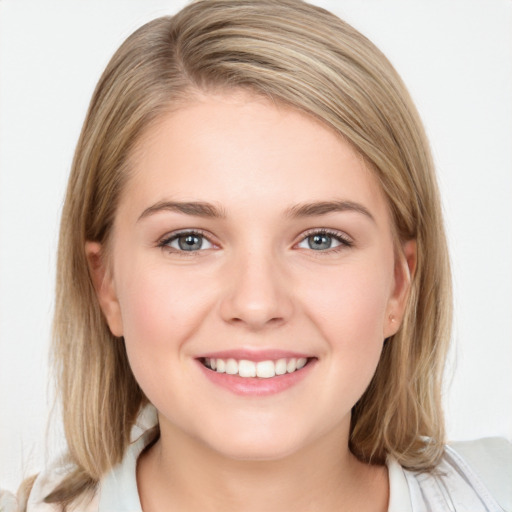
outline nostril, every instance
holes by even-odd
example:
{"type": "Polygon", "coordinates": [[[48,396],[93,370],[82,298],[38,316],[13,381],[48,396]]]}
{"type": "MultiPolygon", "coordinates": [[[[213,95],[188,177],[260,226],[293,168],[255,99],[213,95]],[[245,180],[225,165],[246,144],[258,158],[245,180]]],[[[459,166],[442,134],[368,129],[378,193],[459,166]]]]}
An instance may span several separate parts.
{"type": "Polygon", "coordinates": [[[233,317],[227,321],[232,324],[245,324],[249,329],[253,329],[255,330],[270,326],[277,326],[285,322],[285,319],[282,317],[270,317],[269,319],[267,315],[258,315],[253,313],[246,315],[233,317]]]}

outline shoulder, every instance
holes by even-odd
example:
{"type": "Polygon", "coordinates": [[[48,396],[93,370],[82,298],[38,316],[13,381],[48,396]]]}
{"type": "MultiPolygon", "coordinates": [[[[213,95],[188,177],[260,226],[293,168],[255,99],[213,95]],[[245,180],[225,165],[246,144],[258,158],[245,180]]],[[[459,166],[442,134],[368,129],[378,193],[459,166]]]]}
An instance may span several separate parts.
{"type": "MultiPolygon", "coordinates": [[[[111,512],[118,510],[142,511],[137,492],[136,473],[136,464],[138,456],[147,445],[153,441],[158,431],[154,429],[158,424],[156,409],[150,405],[146,405],[141,411],[132,429],[131,436],[131,441],[126,450],[122,461],[107,472],[102,478],[94,492],[81,495],[71,504],[66,507],[66,512],[96,512],[100,511],[111,512]]],[[[29,512],[62,512],[63,506],[56,504],[48,504],[43,501],[73,470],[74,466],[62,458],[52,464],[37,476],[28,498],[20,508],[29,512]]]]}
{"type": "MultiPolygon", "coordinates": [[[[29,512],[63,512],[63,506],[55,503],[45,503],[45,499],[61,482],[70,472],[72,467],[61,459],[51,464],[49,467],[37,475],[29,495],[25,499],[21,499],[20,509],[29,512]]],[[[93,495],[88,494],[79,499],[66,507],[66,512],[97,512],[98,508],[98,499],[97,492],[93,495]]]]}
{"type": "Polygon", "coordinates": [[[463,459],[484,484],[500,505],[506,511],[512,511],[512,443],[503,438],[493,437],[472,441],[451,443],[450,447],[459,457],[463,459]]]}
{"type": "Polygon", "coordinates": [[[455,443],[447,447],[439,464],[432,471],[422,472],[403,469],[403,478],[407,485],[410,510],[467,510],[473,512],[512,512],[512,445],[504,439],[490,438],[471,442],[455,443]]]}
{"type": "Polygon", "coordinates": [[[11,493],[5,490],[0,489],[0,512],[18,512],[18,502],[15,496],[11,493]]]}

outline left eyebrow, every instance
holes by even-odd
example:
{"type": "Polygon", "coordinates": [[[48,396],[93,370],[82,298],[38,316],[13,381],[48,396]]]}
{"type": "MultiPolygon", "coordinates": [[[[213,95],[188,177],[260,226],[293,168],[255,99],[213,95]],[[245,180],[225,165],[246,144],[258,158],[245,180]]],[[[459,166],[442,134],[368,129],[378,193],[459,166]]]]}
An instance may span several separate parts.
{"type": "Polygon", "coordinates": [[[210,203],[204,202],[185,202],[161,201],[145,209],[139,217],[138,222],[144,218],[163,211],[167,211],[194,216],[216,218],[225,218],[226,214],[223,210],[210,203]]]}
{"type": "Polygon", "coordinates": [[[299,217],[320,216],[335,212],[353,211],[364,215],[375,223],[375,219],[368,209],[361,204],[349,201],[323,201],[321,202],[305,203],[296,205],[290,208],[286,211],[286,215],[295,218],[299,217]]]}

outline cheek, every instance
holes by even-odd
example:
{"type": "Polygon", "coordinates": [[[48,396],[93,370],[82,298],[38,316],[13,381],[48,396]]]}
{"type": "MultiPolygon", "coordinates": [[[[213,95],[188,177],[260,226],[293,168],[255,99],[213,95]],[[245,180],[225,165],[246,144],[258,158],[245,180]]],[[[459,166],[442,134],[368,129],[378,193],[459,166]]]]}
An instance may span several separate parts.
{"type": "Polygon", "coordinates": [[[324,283],[318,282],[318,275],[315,282],[305,283],[308,290],[306,301],[312,314],[325,320],[321,323],[332,333],[345,333],[360,338],[363,332],[374,332],[381,335],[387,306],[391,291],[391,272],[372,271],[368,266],[357,268],[353,266],[346,271],[342,269],[325,276],[324,283]]]}
{"type": "Polygon", "coordinates": [[[200,286],[201,276],[192,277],[188,272],[171,272],[168,268],[145,266],[142,272],[135,263],[124,270],[123,274],[119,273],[119,281],[122,285],[118,294],[121,310],[125,342],[132,370],[140,384],[147,378],[158,380],[159,373],[166,372],[175,366],[183,363],[187,341],[192,337],[199,327],[212,300],[208,293],[209,287],[200,286]]]}
{"type": "Polygon", "coordinates": [[[372,377],[381,354],[384,338],[384,328],[386,321],[387,307],[392,281],[390,274],[377,268],[373,271],[371,266],[365,265],[360,267],[352,265],[346,272],[341,268],[325,277],[323,287],[318,281],[309,283],[307,287],[309,291],[303,301],[307,314],[322,333],[323,337],[327,342],[325,347],[331,357],[334,366],[347,377],[344,381],[347,386],[352,386],[355,393],[362,393],[372,377]]]}
{"type": "Polygon", "coordinates": [[[194,329],[195,320],[202,305],[208,302],[208,287],[201,286],[205,276],[184,270],[171,268],[161,264],[152,266],[149,263],[138,265],[135,261],[123,271],[118,280],[120,284],[118,296],[120,303],[126,337],[131,334],[144,334],[152,339],[169,329],[176,332],[181,337],[186,336],[187,331],[194,329]]]}

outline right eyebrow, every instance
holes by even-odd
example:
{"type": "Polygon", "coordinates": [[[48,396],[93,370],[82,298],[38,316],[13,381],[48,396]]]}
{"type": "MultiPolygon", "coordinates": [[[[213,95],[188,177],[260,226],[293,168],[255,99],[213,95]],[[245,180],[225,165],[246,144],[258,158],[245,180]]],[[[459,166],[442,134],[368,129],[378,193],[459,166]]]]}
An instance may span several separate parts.
{"type": "Polygon", "coordinates": [[[169,211],[194,216],[214,218],[225,218],[226,216],[225,212],[221,209],[210,203],[204,202],[185,202],[161,201],[145,209],[139,217],[137,222],[147,217],[163,211],[169,211]]]}
{"type": "Polygon", "coordinates": [[[335,212],[341,212],[350,211],[359,213],[365,216],[375,223],[375,219],[368,208],[359,203],[347,201],[332,200],[334,201],[324,201],[299,204],[292,207],[287,210],[287,215],[295,218],[300,217],[320,216],[335,212]]]}

